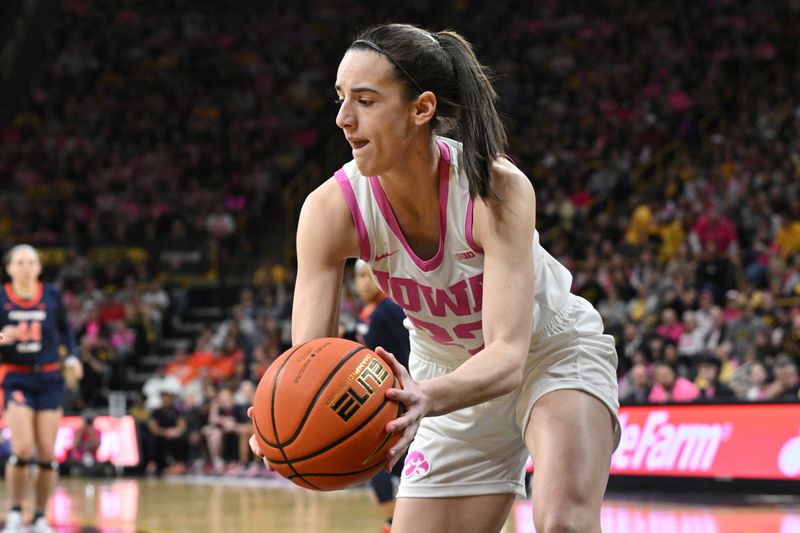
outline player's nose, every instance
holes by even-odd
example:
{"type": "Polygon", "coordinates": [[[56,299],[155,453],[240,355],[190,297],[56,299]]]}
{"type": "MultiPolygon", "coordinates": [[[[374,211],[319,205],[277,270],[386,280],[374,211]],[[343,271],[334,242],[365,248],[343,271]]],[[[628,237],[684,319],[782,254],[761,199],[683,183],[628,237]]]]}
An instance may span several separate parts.
{"type": "Polygon", "coordinates": [[[356,122],[354,113],[353,112],[353,107],[349,103],[345,102],[339,107],[336,118],[336,124],[339,128],[344,129],[349,129],[354,127],[356,122]]]}

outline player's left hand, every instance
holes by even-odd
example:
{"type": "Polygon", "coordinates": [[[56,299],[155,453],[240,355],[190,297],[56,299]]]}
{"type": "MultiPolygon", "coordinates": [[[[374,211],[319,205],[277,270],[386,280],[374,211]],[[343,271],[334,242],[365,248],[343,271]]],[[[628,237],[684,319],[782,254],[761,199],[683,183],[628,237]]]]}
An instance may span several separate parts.
{"type": "Polygon", "coordinates": [[[75,377],[78,381],[82,379],[84,374],[83,366],[79,358],[75,356],[68,356],[64,361],[64,367],[74,370],[75,377]]]}
{"type": "MultiPolygon", "coordinates": [[[[255,435],[254,434],[249,437],[249,443],[251,450],[255,456],[261,458],[268,470],[273,471],[275,470],[266,458],[258,445],[255,435]]],[[[247,415],[251,420],[253,417],[253,408],[251,405],[247,410],[247,415]]]]}
{"type": "Polygon", "coordinates": [[[401,416],[387,424],[386,431],[391,432],[402,432],[402,437],[390,448],[385,467],[389,473],[408,448],[417,432],[421,419],[430,411],[430,403],[426,394],[420,384],[413,380],[405,367],[399,363],[393,355],[382,348],[377,346],[376,352],[380,357],[389,363],[402,388],[392,388],[386,391],[386,398],[402,403],[406,410],[401,416]]]}

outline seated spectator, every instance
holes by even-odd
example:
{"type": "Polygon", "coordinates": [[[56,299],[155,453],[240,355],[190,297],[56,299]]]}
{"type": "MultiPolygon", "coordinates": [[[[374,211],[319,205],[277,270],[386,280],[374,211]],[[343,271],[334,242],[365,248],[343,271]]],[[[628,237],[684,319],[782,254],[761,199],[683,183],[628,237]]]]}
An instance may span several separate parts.
{"type": "Polygon", "coordinates": [[[691,402],[696,400],[699,396],[699,392],[696,386],[689,380],[683,376],[679,376],[671,365],[664,362],[656,362],[654,370],[654,384],[650,392],[648,399],[650,403],[685,402],[691,402]]]}
{"type": "Polygon", "coordinates": [[[151,462],[149,454],[152,452],[152,437],[149,426],[150,411],[145,404],[145,397],[141,392],[135,391],[132,395],[128,408],[127,414],[133,418],[135,422],[140,454],[140,461],[137,469],[141,471],[151,462]]]}
{"type": "Polygon", "coordinates": [[[711,310],[711,322],[709,326],[706,330],[704,341],[705,349],[713,351],[719,346],[727,340],[727,323],[725,322],[723,313],[720,308],[715,306],[711,310]]]}
{"type": "Polygon", "coordinates": [[[240,435],[239,428],[240,421],[234,401],[233,393],[227,387],[217,391],[217,396],[211,400],[209,410],[208,423],[202,430],[205,436],[210,458],[215,473],[222,473],[226,471],[226,465],[235,461],[238,456],[240,435]]]}
{"type": "Polygon", "coordinates": [[[113,474],[113,466],[109,461],[99,462],[97,455],[101,442],[101,435],[94,425],[94,416],[83,416],[82,426],[75,432],[72,446],[67,455],[66,466],[72,476],[90,477],[108,475],[113,474]]]}
{"type": "Polygon", "coordinates": [[[665,340],[670,341],[677,344],[684,329],[683,324],[678,319],[675,310],[671,308],[667,308],[662,311],[661,321],[656,330],[658,335],[665,340]]]}
{"type": "Polygon", "coordinates": [[[208,424],[209,416],[209,407],[208,403],[198,401],[197,395],[193,393],[188,393],[184,391],[184,415],[187,425],[187,435],[189,447],[189,454],[188,463],[195,467],[201,467],[204,471],[211,465],[211,459],[203,429],[208,424]]]}
{"type": "Polygon", "coordinates": [[[725,384],[720,382],[719,377],[722,362],[709,353],[700,357],[698,361],[698,373],[694,382],[700,393],[699,399],[711,401],[731,401],[734,397],[734,393],[732,389],[725,384]]]}
{"type": "Polygon", "coordinates": [[[770,385],[767,390],[767,398],[776,401],[800,401],[800,378],[797,365],[793,360],[785,356],[779,356],[775,362],[773,368],[775,379],[770,385]]]}
{"type": "Polygon", "coordinates": [[[252,464],[253,455],[249,443],[249,439],[253,432],[253,426],[251,421],[247,414],[247,409],[254,403],[254,399],[256,386],[252,381],[244,380],[240,384],[234,396],[234,411],[237,424],[237,429],[239,437],[238,442],[238,469],[233,473],[248,474],[252,474],[256,472],[260,465],[259,461],[252,464]]]}
{"type": "Polygon", "coordinates": [[[730,384],[737,369],[740,365],[739,360],[732,358],[733,352],[732,342],[726,341],[716,347],[712,352],[715,358],[720,361],[719,377],[719,381],[725,384],[730,384]]]}
{"type": "Polygon", "coordinates": [[[684,331],[680,335],[678,342],[678,351],[679,355],[693,357],[700,353],[704,348],[705,332],[699,326],[696,314],[691,311],[685,311],[683,318],[684,331]]]}
{"type": "Polygon", "coordinates": [[[627,307],[628,315],[633,322],[641,324],[649,324],[653,318],[653,314],[657,312],[658,303],[658,299],[656,295],[652,293],[650,286],[646,284],[642,284],[637,288],[636,296],[629,301],[627,307]]]}
{"type": "Polygon", "coordinates": [[[708,244],[713,244],[714,252],[727,253],[730,247],[737,245],[737,240],[736,231],[733,223],[729,218],[722,214],[713,202],[708,202],[706,209],[696,220],[690,231],[689,240],[694,252],[698,254],[703,250],[708,249],[708,244]]]}
{"type": "Polygon", "coordinates": [[[617,337],[621,335],[623,330],[623,326],[627,317],[626,303],[620,299],[619,294],[616,288],[612,286],[606,291],[606,298],[599,302],[597,309],[603,319],[606,332],[617,337]]]}
{"type": "Polygon", "coordinates": [[[620,402],[624,404],[644,404],[648,403],[649,396],[651,389],[651,385],[649,373],[647,367],[642,364],[636,364],[631,369],[620,390],[620,402]]]}
{"type": "Polygon", "coordinates": [[[168,366],[162,364],[157,370],[155,374],[146,380],[143,386],[142,391],[145,396],[145,405],[151,411],[160,407],[163,396],[162,392],[165,390],[176,391],[180,390],[181,382],[177,377],[168,373],[167,370],[168,366]]]}
{"type": "Polygon", "coordinates": [[[149,423],[149,428],[152,435],[152,445],[151,462],[148,466],[148,472],[160,475],[164,472],[171,474],[181,474],[185,472],[189,453],[186,420],[176,405],[176,390],[162,389],[160,393],[160,406],[151,412],[149,423]]]}
{"type": "Polygon", "coordinates": [[[765,367],[762,363],[756,361],[748,365],[748,388],[746,389],[745,398],[751,401],[758,401],[768,399],[769,385],[769,376],[765,367]]]}
{"type": "Polygon", "coordinates": [[[235,339],[231,338],[226,340],[225,344],[221,350],[216,349],[212,351],[212,360],[208,366],[208,379],[213,383],[220,383],[232,377],[236,374],[237,370],[244,362],[244,353],[236,344],[235,339]]]}
{"type": "Polygon", "coordinates": [[[800,253],[800,219],[794,218],[785,214],[779,214],[779,228],[775,235],[772,245],[784,259],[789,259],[792,255],[800,253]]]}

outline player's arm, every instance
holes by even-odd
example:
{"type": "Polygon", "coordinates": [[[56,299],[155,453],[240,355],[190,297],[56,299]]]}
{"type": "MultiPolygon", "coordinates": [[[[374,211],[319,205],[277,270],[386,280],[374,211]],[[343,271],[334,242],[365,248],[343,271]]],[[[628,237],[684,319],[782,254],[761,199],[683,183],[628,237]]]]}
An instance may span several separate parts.
{"type": "Polygon", "coordinates": [[[360,252],[358,240],[350,210],[338,185],[334,179],[330,179],[308,196],[301,210],[297,233],[297,272],[292,311],[292,344],[322,337],[338,337],[338,315],[344,265],[347,257],[358,257],[360,252]]]}
{"type": "Polygon", "coordinates": [[[510,392],[520,386],[531,340],[534,289],[533,270],[533,239],[535,224],[535,194],[529,180],[508,161],[499,158],[493,167],[493,185],[501,201],[476,201],[474,211],[474,236],[484,249],[484,263],[482,325],[485,348],[451,373],[423,384],[430,401],[430,415],[434,416],[479,403],[510,392]]]}
{"type": "MultiPolygon", "coordinates": [[[[297,272],[292,311],[292,345],[324,336],[338,337],[338,312],[344,265],[347,258],[359,256],[359,244],[351,214],[337,183],[333,179],[329,179],[307,197],[301,210],[297,233],[297,272]]],[[[251,435],[249,442],[251,449],[256,456],[263,457],[255,438],[251,435]]],[[[247,416],[252,418],[252,406],[247,409],[247,416]]]]}
{"type": "MultiPolygon", "coordinates": [[[[485,202],[476,199],[473,218],[474,237],[484,250],[484,265],[482,323],[485,347],[449,374],[408,386],[404,383],[405,390],[391,390],[388,395],[403,402],[408,409],[406,414],[388,425],[390,429],[413,428],[420,417],[440,415],[506,394],[520,385],[531,339],[534,288],[532,243],[535,225],[535,195],[529,180],[509,162],[500,159],[493,165],[493,185],[501,200],[485,202]]],[[[405,444],[401,440],[397,446],[398,450],[405,444]]]]}

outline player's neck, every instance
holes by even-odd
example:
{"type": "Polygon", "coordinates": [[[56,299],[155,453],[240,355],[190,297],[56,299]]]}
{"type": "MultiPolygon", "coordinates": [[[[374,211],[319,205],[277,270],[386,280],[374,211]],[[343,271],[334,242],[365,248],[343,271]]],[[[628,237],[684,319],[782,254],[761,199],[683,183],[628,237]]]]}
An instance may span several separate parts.
{"type": "Polygon", "coordinates": [[[402,164],[379,176],[381,184],[395,210],[400,209],[414,211],[427,210],[428,204],[438,213],[439,168],[440,156],[439,149],[434,140],[430,139],[428,143],[412,143],[402,164]]]}
{"type": "Polygon", "coordinates": [[[38,287],[38,282],[29,283],[17,282],[12,282],[12,289],[15,295],[23,299],[31,299],[36,295],[38,287]]]}
{"type": "Polygon", "coordinates": [[[385,297],[384,293],[380,292],[378,292],[374,297],[367,302],[367,305],[376,305],[380,303],[385,297]]]}

